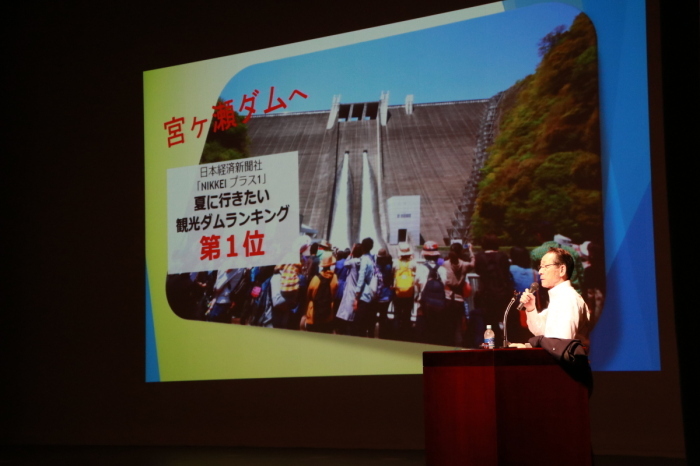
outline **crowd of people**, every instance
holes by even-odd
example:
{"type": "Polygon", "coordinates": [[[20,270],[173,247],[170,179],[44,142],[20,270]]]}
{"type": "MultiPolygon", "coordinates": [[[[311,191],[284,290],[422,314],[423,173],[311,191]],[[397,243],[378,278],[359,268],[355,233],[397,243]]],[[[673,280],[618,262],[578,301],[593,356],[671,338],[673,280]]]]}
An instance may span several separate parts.
{"type": "MultiPolygon", "coordinates": [[[[496,333],[497,343],[503,338],[503,314],[510,304],[513,308],[505,325],[509,341],[524,342],[532,335],[528,329],[526,312],[516,312],[517,296],[534,283],[539,283],[540,252],[553,247],[547,242],[530,252],[522,247],[512,247],[509,255],[500,250],[496,235],[486,235],[481,241],[481,251],[475,252],[470,244],[452,243],[444,257],[435,241],[426,241],[418,252],[405,241],[395,246],[395,258],[383,247],[373,254],[374,242],[370,237],[344,250],[332,247],[327,241],[314,241],[303,235],[281,265],[202,272],[167,276],[166,291],[172,309],[178,316],[189,319],[414,342],[457,347],[478,347],[482,345],[485,327],[489,323],[496,333]]],[[[591,309],[601,309],[605,291],[602,264],[596,245],[586,244],[585,252],[557,243],[558,247],[569,248],[576,263],[571,284],[585,299],[591,309]]],[[[547,298],[544,291],[537,296],[537,309],[546,308],[547,298]]]]}

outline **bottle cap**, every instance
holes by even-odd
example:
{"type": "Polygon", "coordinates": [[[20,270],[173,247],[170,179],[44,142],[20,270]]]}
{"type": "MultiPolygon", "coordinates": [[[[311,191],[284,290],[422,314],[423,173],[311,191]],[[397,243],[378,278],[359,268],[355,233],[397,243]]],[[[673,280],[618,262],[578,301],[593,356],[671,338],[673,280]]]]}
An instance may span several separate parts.
{"type": "Polygon", "coordinates": [[[493,327],[491,325],[487,325],[486,328],[486,329],[490,329],[493,327]]]}

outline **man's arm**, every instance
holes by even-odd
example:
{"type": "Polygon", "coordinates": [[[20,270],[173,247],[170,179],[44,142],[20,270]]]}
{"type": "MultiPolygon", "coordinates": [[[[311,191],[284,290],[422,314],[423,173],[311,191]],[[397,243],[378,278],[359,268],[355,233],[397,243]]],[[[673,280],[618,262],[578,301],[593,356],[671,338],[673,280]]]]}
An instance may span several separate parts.
{"type": "Polygon", "coordinates": [[[468,246],[470,258],[470,261],[464,261],[466,262],[468,266],[468,270],[473,270],[475,267],[476,261],[476,257],[473,251],[473,249],[471,244],[468,245],[468,246]]]}
{"type": "Polygon", "coordinates": [[[534,294],[532,294],[528,287],[522,294],[520,300],[521,304],[524,306],[527,317],[527,322],[528,328],[535,336],[544,335],[545,327],[547,320],[548,310],[546,309],[539,314],[536,310],[536,298],[534,294]]]}
{"type": "Polygon", "coordinates": [[[419,268],[416,268],[416,273],[414,279],[414,297],[415,301],[419,301],[423,287],[427,277],[427,266],[424,265],[419,268]]]}

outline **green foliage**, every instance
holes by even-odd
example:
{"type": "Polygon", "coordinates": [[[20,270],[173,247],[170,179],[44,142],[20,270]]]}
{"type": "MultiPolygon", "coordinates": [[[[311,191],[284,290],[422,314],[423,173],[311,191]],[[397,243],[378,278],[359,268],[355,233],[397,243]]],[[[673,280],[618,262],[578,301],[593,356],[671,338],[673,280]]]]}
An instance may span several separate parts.
{"type": "Polygon", "coordinates": [[[539,43],[543,58],[535,73],[518,82],[506,94],[516,96],[506,99],[497,137],[489,150],[489,157],[484,168],[472,224],[473,234],[478,237],[489,232],[497,233],[505,242],[535,244],[531,227],[543,219],[552,222],[559,232],[579,241],[602,237],[602,226],[597,53],[595,31],[591,22],[584,14],[579,14],[568,31],[558,27],[539,43]]]}
{"type": "Polygon", "coordinates": [[[245,158],[246,156],[238,150],[231,148],[227,148],[223,146],[217,140],[209,142],[206,142],[203,151],[201,158],[200,163],[211,163],[245,158]]]}
{"type": "MultiPolygon", "coordinates": [[[[214,131],[215,125],[212,123],[209,130],[201,158],[199,163],[208,163],[232,160],[245,158],[250,155],[250,141],[247,124],[243,123],[244,118],[240,115],[236,113],[234,116],[236,122],[236,126],[232,126],[224,131],[214,131]]],[[[221,105],[223,102],[219,97],[216,105],[221,105]]]]}

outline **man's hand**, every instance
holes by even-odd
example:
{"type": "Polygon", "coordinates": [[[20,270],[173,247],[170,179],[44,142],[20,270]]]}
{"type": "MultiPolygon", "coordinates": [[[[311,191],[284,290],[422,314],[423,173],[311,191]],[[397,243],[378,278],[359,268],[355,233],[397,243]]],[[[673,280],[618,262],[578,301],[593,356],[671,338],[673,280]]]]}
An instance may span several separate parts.
{"type": "Polygon", "coordinates": [[[524,306],[526,312],[530,312],[534,311],[536,307],[536,299],[535,295],[531,293],[528,287],[521,295],[520,299],[520,303],[524,306]]]}

